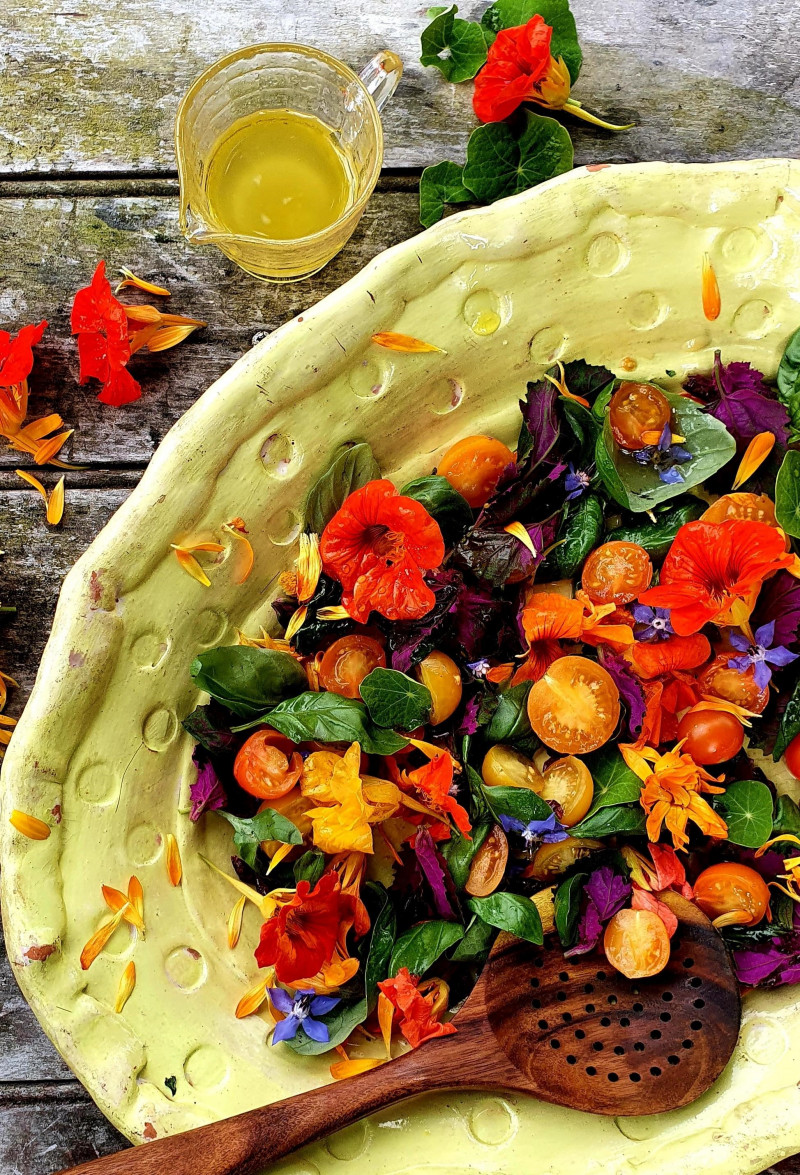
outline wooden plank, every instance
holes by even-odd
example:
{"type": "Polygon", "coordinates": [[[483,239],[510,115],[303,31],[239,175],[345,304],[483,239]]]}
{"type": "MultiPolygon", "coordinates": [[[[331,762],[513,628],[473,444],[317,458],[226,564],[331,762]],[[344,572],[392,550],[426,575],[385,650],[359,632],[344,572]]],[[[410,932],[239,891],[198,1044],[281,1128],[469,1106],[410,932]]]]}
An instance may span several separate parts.
{"type": "MultiPolygon", "coordinates": [[[[147,174],[174,170],[173,123],[178,100],[195,78],[216,58],[247,44],[266,40],[310,42],[358,67],[386,45],[399,53],[407,66],[404,81],[385,113],[387,166],[417,166],[448,157],[461,159],[472,124],[471,85],[450,86],[437,71],[419,66],[419,33],[426,23],[424,6],[386,0],[356,9],[346,0],[298,5],[257,5],[248,0],[175,0],[120,0],[90,7],[73,1],[55,10],[34,0],[21,0],[5,15],[4,55],[8,64],[0,79],[0,170],[22,174],[104,172],[147,174]]],[[[798,87],[800,52],[792,6],[773,0],[732,0],[724,5],[686,5],[684,0],[572,0],[585,55],[585,68],[575,93],[586,105],[620,121],[636,120],[637,129],[619,138],[578,126],[575,134],[578,159],[713,159],[799,153],[798,87]]],[[[473,0],[461,6],[463,16],[478,17],[487,4],[473,0]]]]}
{"type": "Polygon", "coordinates": [[[5,1175],[46,1175],[121,1149],[129,1144],[107,1121],[80,1085],[72,1081],[45,1085],[35,1084],[0,1085],[0,1174],[5,1175]]]}

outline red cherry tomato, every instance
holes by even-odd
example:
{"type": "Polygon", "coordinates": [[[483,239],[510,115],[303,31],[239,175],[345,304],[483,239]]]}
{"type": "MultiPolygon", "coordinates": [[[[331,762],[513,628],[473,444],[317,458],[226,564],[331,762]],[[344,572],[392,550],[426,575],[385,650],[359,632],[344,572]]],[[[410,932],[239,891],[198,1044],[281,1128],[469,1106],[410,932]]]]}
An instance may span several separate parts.
{"type": "Polygon", "coordinates": [[[679,740],[685,740],[683,750],[688,753],[697,764],[704,765],[719,764],[733,758],[743,746],[744,732],[742,724],[734,715],[723,711],[688,711],[679,722],[677,734],[679,740]]]}
{"type": "Polygon", "coordinates": [[[794,777],[800,780],[800,733],[790,742],[786,750],[784,758],[787,767],[794,777]]]}
{"type": "Polygon", "coordinates": [[[437,472],[448,480],[455,490],[461,494],[474,509],[485,505],[494,491],[503,469],[514,460],[514,454],[506,445],[496,439],[484,436],[470,436],[459,441],[446,452],[440,461],[437,472]]]}
{"type": "Polygon", "coordinates": [[[291,741],[278,732],[263,728],[251,735],[240,749],[234,762],[234,776],[241,787],[251,795],[268,800],[280,798],[292,790],[300,777],[303,765],[302,756],[294,750],[291,741]]]}
{"type": "Polygon", "coordinates": [[[671,420],[671,408],[662,391],[653,385],[626,381],[621,384],[611,398],[609,405],[609,423],[614,440],[619,447],[628,450],[635,450],[657,442],[664,428],[671,420]]]}
{"type": "Polygon", "coordinates": [[[532,687],[528,697],[527,708],[532,728],[545,745],[562,755],[583,754],[598,748],[607,742],[617,725],[620,711],[619,691],[608,671],[592,660],[579,656],[565,656],[552,663],[541,678],[532,687]]]}
{"type": "Polygon", "coordinates": [[[711,866],[702,871],[694,884],[694,899],[702,911],[718,925],[755,925],[763,919],[769,905],[769,889],[762,876],[750,867],[736,862],[723,862],[711,866]]]}
{"type": "Polygon", "coordinates": [[[385,652],[380,642],[374,638],[359,634],[354,634],[337,639],[325,652],[319,668],[319,681],[322,689],[350,698],[358,698],[360,685],[364,679],[375,667],[386,667],[385,652]]]}
{"type": "Polygon", "coordinates": [[[650,586],[653,572],[651,560],[645,549],[635,543],[622,541],[609,541],[599,546],[589,556],[582,571],[582,587],[594,603],[623,605],[631,602],[650,586]]]}

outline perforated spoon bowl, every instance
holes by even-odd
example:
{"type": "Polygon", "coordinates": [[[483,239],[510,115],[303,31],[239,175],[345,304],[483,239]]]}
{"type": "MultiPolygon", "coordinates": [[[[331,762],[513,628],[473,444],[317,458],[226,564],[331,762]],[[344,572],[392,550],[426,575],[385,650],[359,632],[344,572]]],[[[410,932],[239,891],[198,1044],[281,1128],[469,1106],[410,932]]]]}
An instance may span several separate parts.
{"type": "Polygon", "coordinates": [[[596,1114],[627,1116],[662,1112],[688,1104],[708,1089],[728,1062],[738,1037],[741,1012],[739,988],[725,943],[699,908],[676,895],[664,895],[679,921],[668,967],[652,980],[628,981],[596,955],[566,961],[557,942],[540,948],[505,935],[498,939],[477,984],[454,1021],[458,1033],[435,1040],[373,1071],[194,1130],[72,1168],[69,1175],[252,1175],[301,1146],[415,1094],[444,1089],[521,1091],[554,1103],[596,1114]]]}

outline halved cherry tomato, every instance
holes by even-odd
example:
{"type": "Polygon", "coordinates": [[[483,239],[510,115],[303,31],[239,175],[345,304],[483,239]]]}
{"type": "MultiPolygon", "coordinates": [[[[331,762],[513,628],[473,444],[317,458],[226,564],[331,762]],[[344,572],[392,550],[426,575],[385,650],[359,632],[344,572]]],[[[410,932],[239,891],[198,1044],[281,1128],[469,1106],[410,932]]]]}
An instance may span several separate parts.
{"type": "Polygon", "coordinates": [[[624,909],[617,912],[610,920],[605,929],[603,943],[606,957],[611,966],[630,979],[640,979],[658,974],[667,965],[670,955],[670,938],[664,923],[654,911],[640,909],[624,909]]]}
{"type": "Polygon", "coordinates": [[[784,756],[784,760],[788,769],[795,778],[800,780],[800,733],[789,743],[784,756]]]}
{"type": "MultiPolygon", "coordinates": [[[[311,837],[314,825],[305,813],[314,806],[312,801],[301,793],[300,788],[295,787],[292,791],[281,797],[274,799],[267,800],[260,805],[259,812],[263,811],[268,808],[275,811],[289,819],[298,829],[305,840],[311,837]]],[[[263,841],[261,847],[270,859],[284,842],[276,841],[263,841]]],[[[290,860],[303,853],[304,845],[293,846],[292,852],[288,855],[290,860]]]]}
{"type": "Polygon", "coordinates": [[[447,479],[456,491],[460,493],[473,508],[479,508],[485,505],[494,491],[503,469],[514,460],[514,454],[508,447],[497,439],[480,435],[465,438],[453,445],[443,456],[438,466],[437,473],[447,479]]]}
{"type": "Polygon", "coordinates": [[[533,761],[511,747],[501,744],[496,744],[487,751],[482,764],[481,772],[484,783],[489,787],[500,786],[521,787],[540,792],[543,780],[533,761]]]}
{"type": "Polygon", "coordinates": [[[500,825],[494,825],[481,846],[473,857],[465,887],[466,892],[475,897],[484,897],[494,892],[502,881],[508,860],[509,848],[505,833],[500,825]]]}
{"type": "Polygon", "coordinates": [[[565,656],[553,662],[531,689],[527,704],[528,714],[533,730],[546,746],[561,754],[579,754],[595,750],[607,742],[617,725],[620,712],[619,690],[607,670],[595,662],[580,656],[565,656]]]}
{"type": "Polygon", "coordinates": [[[560,841],[543,844],[537,851],[530,866],[525,869],[523,875],[544,882],[549,882],[568,870],[578,861],[605,847],[602,841],[589,838],[568,837],[560,841]]]}
{"type": "Polygon", "coordinates": [[[594,793],[594,785],[591,773],[585,763],[574,756],[570,755],[559,759],[543,771],[542,786],[536,789],[545,800],[554,801],[560,806],[562,813],[560,820],[564,826],[571,827],[583,819],[591,805],[594,793]]]}
{"type": "Polygon", "coordinates": [[[702,911],[718,926],[729,925],[753,926],[763,919],[768,908],[770,896],[768,886],[760,874],[750,867],[736,862],[724,862],[710,866],[701,872],[694,884],[694,899],[702,911]]]}
{"type": "Polygon", "coordinates": [[[241,787],[251,795],[264,799],[274,799],[285,795],[292,790],[301,776],[303,764],[302,756],[294,750],[291,741],[275,730],[261,729],[251,735],[240,749],[235,759],[233,768],[234,776],[241,787]]]}
{"type": "Polygon", "coordinates": [[[761,713],[766,706],[769,698],[769,690],[767,686],[760,690],[754,679],[754,670],[751,665],[744,673],[728,665],[731,657],[739,654],[723,654],[716,657],[698,678],[698,687],[701,694],[708,694],[743,707],[754,713],[761,713]]]}
{"type": "Polygon", "coordinates": [[[379,641],[371,637],[360,634],[352,634],[334,641],[325,652],[319,667],[319,681],[322,689],[350,698],[358,698],[360,685],[364,679],[375,667],[386,667],[386,657],[383,647],[379,641]]]}
{"type": "Polygon", "coordinates": [[[626,381],[622,383],[613,395],[609,403],[609,423],[614,440],[619,447],[628,450],[636,450],[657,442],[665,426],[671,421],[671,408],[662,391],[653,385],[626,381]]]}
{"type": "Polygon", "coordinates": [[[622,541],[609,541],[596,548],[589,556],[583,568],[581,584],[588,596],[594,603],[623,605],[631,602],[650,586],[653,572],[652,562],[646,551],[638,544],[622,541]]]}
{"type": "Polygon", "coordinates": [[[742,724],[735,715],[722,711],[701,710],[687,712],[679,722],[677,734],[679,740],[685,740],[683,750],[688,753],[697,764],[708,765],[725,762],[737,754],[743,745],[744,731],[742,724]]]}
{"type": "Polygon", "coordinates": [[[758,495],[746,492],[735,492],[720,496],[701,516],[701,521],[712,523],[721,523],[728,520],[742,520],[762,522],[773,527],[777,526],[774,502],[765,494],[758,495]]]}
{"type": "Polygon", "coordinates": [[[430,720],[431,725],[439,725],[452,715],[460,703],[462,695],[462,682],[459,668],[452,658],[438,650],[434,650],[417,665],[416,672],[418,679],[430,690],[433,702],[430,720]]]}

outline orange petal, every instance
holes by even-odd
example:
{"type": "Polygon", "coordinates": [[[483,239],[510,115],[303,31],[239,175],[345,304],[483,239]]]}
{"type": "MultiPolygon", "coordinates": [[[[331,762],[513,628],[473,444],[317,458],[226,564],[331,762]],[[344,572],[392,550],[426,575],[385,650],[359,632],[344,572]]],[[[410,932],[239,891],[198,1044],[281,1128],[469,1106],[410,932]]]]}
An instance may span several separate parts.
{"type": "Polygon", "coordinates": [[[535,560],[538,553],[534,545],[526,528],[519,522],[513,522],[503,528],[505,532],[518,539],[529,551],[535,560]]]}
{"type": "Polygon", "coordinates": [[[159,352],[176,346],[201,325],[199,322],[190,324],[169,326],[160,328],[146,343],[147,349],[151,352],[159,352]]]}
{"type": "Polygon", "coordinates": [[[273,855],[266,871],[267,875],[273,871],[289,854],[292,850],[294,846],[287,843],[283,843],[278,848],[273,855]]]}
{"type": "Polygon", "coordinates": [[[35,464],[40,465],[48,463],[54,457],[73,434],[74,430],[70,429],[59,434],[55,437],[43,442],[37,446],[34,456],[35,464]]]}
{"type": "Polygon", "coordinates": [[[59,414],[55,413],[30,422],[25,427],[23,431],[26,437],[37,440],[41,439],[57,429],[63,427],[63,420],[59,414]]]}
{"type": "Polygon", "coordinates": [[[235,904],[228,919],[227,928],[227,939],[229,948],[234,949],[238,943],[240,937],[246,898],[242,895],[235,904]]]}
{"type": "Polygon", "coordinates": [[[129,323],[145,326],[150,325],[160,326],[162,322],[162,318],[161,314],[156,307],[149,305],[127,305],[124,308],[129,323]]]}
{"type": "Polygon", "coordinates": [[[235,1012],[236,1018],[241,1019],[246,1017],[259,1010],[267,998],[268,990],[273,978],[271,974],[269,974],[248,990],[238,1003],[235,1012]]]}
{"type": "Polygon", "coordinates": [[[123,972],[118,985],[116,995],[114,1009],[116,1013],[121,1013],[124,1007],[133,991],[136,980],[136,971],[134,962],[131,959],[126,966],[123,972]]]}
{"type": "Polygon", "coordinates": [[[775,443],[775,437],[773,433],[766,431],[756,435],[750,442],[740,462],[732,488],[735,491],[753,475],[770,454],[775,443]]]}
{"type": "Polygon", "coordinates": [[[121,913],[124,919],[143,934],[145,929],[143,920],[139,911],[130,901],[129,896],[114,888],[103,884],[102,889],[103,898],[113,913],[121,913]]]}
{"type": "Polygon", "coordinates": [[[170,297],[170,291],[165,288],[140,278],[134,274],[131,270],[126,267],[121,267],[120,271],[123,275],[123,280],[119,282],[114,293],[119,293],[123,288],[133,287],[157,296],[170,297]]]}
{"type": "Polygon", "coordinates": [[[299,551],[296,561],[296,594],[300,603],[308,602],[314,594],[317,588],[322,569],[322,561],[319,549],[319,537],[314,533],[301,535],[299,541],[299,551]]]}
{"type": "Polygon", "coordinates": [[[48,498],[46,516],[48,524],[57,525],[62,521],[65,502],[65,479],[63,475],[56,484],[48,498]]]}
{"type": "Polygon", "coordinates": [[[326,606],[317,610],[317,618],[324,621],[328,621],[345,620],[350,619],[349,613],[340,605],[335,606],[326,606]]]}
{"type": "Polygon", "coordinates": [[[166,834],[166,864],[168,877],[172,886],[176,887],[180,885],[182,877],[182,863],[179,848],[175,836],[171,833],[166,834]]]}
{"type": "Polygon", "coordinates": [[[412,336],[393,332],[381,332],[371,336],[371,341],[380,346],[397,352],[410,353],[420,353],[443,352],[442,348],[420,340],[412,336]]]}
{"type": "Polygon", "coordinates": [[[705,254],[703,259],[702,272],[702,304],[705,317],[710,321],[717,320],[721,311],[721,297],[716,275],[712,264],[709,255],[705,254]]]}
{"type": "Polygon", "coordinates": [[[36,817],[24,812],[14,809],[8,818],[13,827],[22,835],[32,840],[42,841],[50,837],[51,831],[50,827],[44,822],[36,817]]]}
{"type": "Polygon", "coordinates": [[[236,570],[233,577],[235,585],[241,585],[248,579],[252,571],[254,563],[254,552],[251,544],[246,536],[243,523],[239,526],[233,524],[242,520],[237,519],[226,524],[223,529],[236,538],[239,544],[236,570]]]}
{"type": "Polygon", "coordinates": [[[45,502],[47,502],[47,493],[43,485],[36,477],[24,470],[16,469],[15,472],[20,478],[30,485],[41,495],[45,502]]]}
{"type": "Polygon", "coordinates": [[[392,1029],[394,1013],[394,1007],[386,995],[381,991],[378,996],[377,1015],[379,1025],[386,1052],[387,1059],[391,1059],[391,1045],[392,1029]]]}
{"type": "Polygon", "coordinates": [[[334,1080],[345,1079],[373,1070],[386,1062],[380,1058],[364,1058],[335,1062],[330,1067],[330,1073],[334,1080]]]}
{"type": "Polygon", "coordinates": [[[210,587],[211,583],[205,572],[199,563],[191,553],[183,548],[174,546],[175,555],[182,569],[203,586],[210,587]]]}
{"type": "Polygon", "coordinates": [[[129,880],[128,889],[128,899],[142,920],[144,911],[143,898],[143,889],[141,883],[134,874],[129,880]]]}
{"type": "Polygon", "coordinates": [[[120,912],[106,922],[101,925],[90,938],[82,950],[80,957],[81,968],[86,971],[98,956],[112,936],[122,920],[122,913],[120,912]]]}
{"type": "Polygon", "coordinates": [[[287,641],[291,641],[301,628],[306,619],[308,608],[304,605],[295,610],[288,623],[284,636],[287,641]]]}
{"type": "Polygon", "coordinates": [[[174,314],[162,314],[161,318],[164,325],[193,325],[199,327],[204,327],[208,325],[206,321],[186,316],[174,314]]]}

